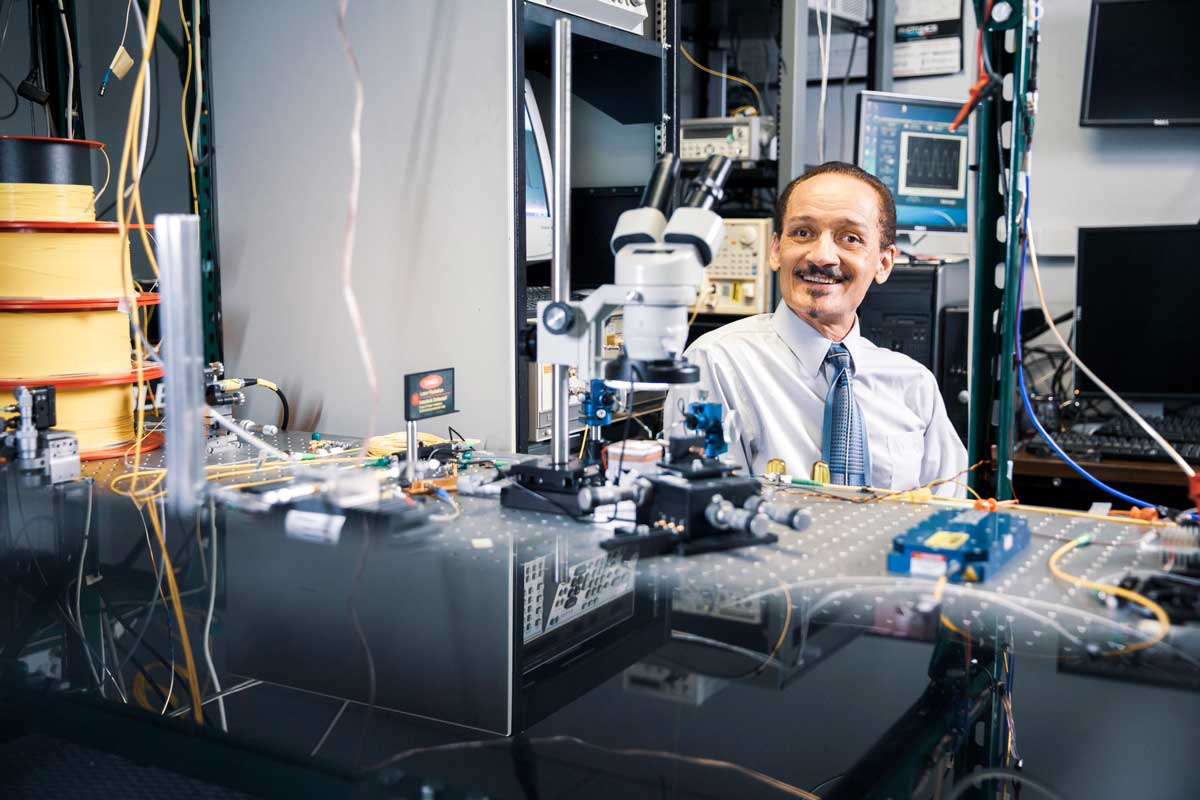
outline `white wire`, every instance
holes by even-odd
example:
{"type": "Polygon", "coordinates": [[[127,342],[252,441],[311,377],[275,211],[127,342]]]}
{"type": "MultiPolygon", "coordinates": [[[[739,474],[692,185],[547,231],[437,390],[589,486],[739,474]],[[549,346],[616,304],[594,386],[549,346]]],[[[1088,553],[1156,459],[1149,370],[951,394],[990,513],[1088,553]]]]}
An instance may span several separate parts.
{"type": "MultiPolygon", "coordinates": [[[[75,603],[74,607],[76,623],[81,632],[83,628],[83,624],[81,612],[81,597],[83,581],[83,576],[86,554],[90,537],[90,528],[93,504],[94,486],[94,481],[89,481],[88,503],[86,508],[83,541],[79,561],[76,583],[75,603]]],[[[90,671],[103,692],[103,684],[93,662],[90,648],[85,648],[85,653],[90,671]]]]}
{"type": "Polygon", "coordinates": [[[194,161],[199,161],[201,157],[199,147],[199,130],[203,93],[203,78],[199,27],[200,11],[200,0],[194,0],[193,7],[192,23],[193,29],[192,38],[196,95],[191,139],[194,161]]]}
{"type": "Polygon", "coordinates": [[[66,46],[68,65],[68,75],[67,98],[65,110],[67,130],[67,138],[74,138],[74,109],[73,105],[74,95],[74,75],[75,71],[73,49],[62,0],[58,0],[57,4],[59,13],[59,20],[61,25],[66,46]]]}
{"type": "Polygon", "coordinates": [[[127,36],[129,26],[130,12],[133,4],[133,0],[128,0],[123,33],[117,50],[124,46],[127,36]]]}
{"type": "Polygon", "coordinates": [[[291,461],[290,457],[285,453],[262,440],[252,435],[243,428],[210,406],[206,406],[206,411],[216,422],[239,438],[276,459],[286,461],[291,461]]]}
{"type": "MultiPolygon", "coordinates": [[[[151,99],[151,75],[154,70],[150,68],[152,64],[146,64],[142,114],[142,127],[140,135],[139,152],[133,183],[126,189],[125,197],[131,196],[135,184],[139,185],[146,157],[149,128],[151,99]]],[[[145,21],[141,10],[136,2],[133,6],[137,21],[143,54],[147,47],[145,21]]]]}
{"type": "Polygon", "coordinates": [[[173,696],[173,692],[176,680],[176,666],[174,654],[174,643],[172,640],[172,657],[170,667],[170,677],[168,689],[165,697],[163,706],[160,710],[160,716],[165,714],[173,696]]]}
{"type": "Polygon", "coordinates": [[[458,518],[462,513],[461,507],[452,497],[449,493],[443,490],[434,494],[438,499],[448,504],[452,509],[451,514],[435,515],[431,515],[430,520],[437,522],[447,522],[458,518]]]}
{"type": "MultiPolygon", "coordinates": [[[[201,701],[201,705],[207,705],[215,700],[221,699],[261,685],[265,682],[258,679],[249,679],[225,690],[217,695],[214,695],[201,701]]],[[[179,709],[174,710],[166,716],[169,718],[176,718],[184,716],[192,711],[192,705],[189,704],[179,709]]]]}
{"type": "Polygon", "coordinates": [[[210,536],[212,543],[211,568],[211,585],[207,612],[203,634],[203,646],[205,659],[214,688],[218,696],[218,705],[221,728],[224,732],[228,732],[226,713],[224,702],[224,698],[220,696],[222,690],[216,669],[213,662],[211,644],[211,627],[214,613],[216,589],[218,576],[217,564],[218,560],[218,534],[215,515],[215,502],[210,499],[209,509],[210,519],[210,536]]]}
{"type": "MultiPolygon", "coordinates": [[[[342,269],[342,286],[343,298],[352,322],[360,357],[362,361],[370,389],[371,402],[364,442],[369,442],[374,434],[379,406],[379,387],[374,361],[365,331],[361,314],[351,280],[361,172],[361,125],[364,101],[364,91],[357,59],[346,31],[345,20],[349,0],[338,0],[338,29],[352,73],[355,92],[355,97],[350,135],[351,167],[351,184],[349,192],[342,269]]],[[[360,466],[365,460],[367,448],[362,447],[357,462],[360,466]]]]}
{"type": "Polygon", "coordinates": [[[831,45],[833,0],[828,0],[825,26],[822,28],[820,11],[819,6],[816,13],[817,33],[821,71],[821,84],[817,123],[817,135],[818,163],[824,163],[825,141],[825,114],[827,102],[827,89],[829,73],[829,61],[831,45]]]}
{"type": "Polygon", "coordinates": [[[338,711],[325,730],[321,738],[310,752],[309,757],[315,757],[324,745],[347,708],[349,704],[350,700],[344,700],[338,711]]]}
{"type": "Polygon", "coordinates": [[[1173,447],[1140,415],[1111,388],[1098,377],[1075,353],[1061,334],[1046,303],[1044,291],[1042,285],[1032,230],[1030,229],[1027,241],[1033,276],[1036,284],[1039,303],[1049,329],[1058,341],[1062,349],[1081,371],[1086,375],[1127,415],[1142,428],[1145,432],[1179,467],[1190,478],[1195,476],[1195,471],[1173,447]]]}

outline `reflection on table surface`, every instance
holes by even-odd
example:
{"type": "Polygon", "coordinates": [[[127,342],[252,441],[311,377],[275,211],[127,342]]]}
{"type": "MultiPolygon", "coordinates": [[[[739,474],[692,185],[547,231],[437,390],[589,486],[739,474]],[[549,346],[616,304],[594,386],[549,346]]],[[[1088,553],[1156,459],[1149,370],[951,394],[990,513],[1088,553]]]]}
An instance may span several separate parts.
{"type": "MultiPolygon", "coordinates": [[[[217,507],[186,520],[161,512],[210,730],[225,726],[240,746],[271,749],[285,759],[395,781],[398,773],[489,796],[784,797],[942,796],[975,765],[1023,769],[1067,796],[1117,796],[1153,785],[1152,797],[1190,796],[1185,759],[1198,742],[1200,641],[1192,624],[1162,625],[1142,606],[1055,577],[1047,563],[1080,580],[1143,587],[1180,622],[1189,621],[1195,530],[1038,510],[999,510],[1029,535],[982,584],[888,572],[888,557],[911,530],[934,531],[975,510],[966,504],[786,490],[776,496],[810,509],[814,524],[803,533],[779,528],[777,545],[687,557],[639,558],[598,547],[621,523],[619,509],[597,512],[602,524],[500,508],[493,499],[460,497],[461,515],[451,521],[399,526],[388,507],[346,512],[335,534],[311,528],[319,508],[257,513],[217,507]],[[1153,732],[1153,736],[1110,737],[1119,729],[1153,732]],[[206,629],[220,692],[207,667],[206,629]]],[[[108,487],[127,467],[115,460],[86,466],[88,481],[56,487],[30,486],[6,470],[1,543],[6,684],[61,715],[62,703],[138,707],[187,728],[194,714],[180,633],[148,549],[147,513],[108,487]]],[[[1012,792],[1012,784],[992,782],[987,793],[1012,792]]]]}

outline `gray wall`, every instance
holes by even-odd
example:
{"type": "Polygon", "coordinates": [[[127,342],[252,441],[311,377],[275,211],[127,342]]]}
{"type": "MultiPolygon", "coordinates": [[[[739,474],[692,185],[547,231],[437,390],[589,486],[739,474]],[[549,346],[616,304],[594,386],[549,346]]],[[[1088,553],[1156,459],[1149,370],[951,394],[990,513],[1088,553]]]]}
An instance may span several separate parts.
{"type": "MultiPolygon", "coordinates": [[[[349,7],[348,30],[362,67],[365,97],[362,139],[363,172],[353,278],[381,380],[382,408],[378,432],[403,429],[403,373],[453,366],[457,368],[459,414],[422,426],[444,436],[446,422],[497,447],[509,447],[514,437],[513,271],[510,4],[454,0],[439,2],[360,0],[349,7]]],[[[269,376],[288,389],[297,426],[362,435],[367,425],[369,390],[341,293],[340,268],[350,175],[349,134],[353,97],[350,71],[338,37],[335,2],[214,0],[212,14],[216,133],[226,358],[234,374],[269,376]]],[[[246,414],[259,420],[274,417],[273,398],[256,397],[246,414]]]]}

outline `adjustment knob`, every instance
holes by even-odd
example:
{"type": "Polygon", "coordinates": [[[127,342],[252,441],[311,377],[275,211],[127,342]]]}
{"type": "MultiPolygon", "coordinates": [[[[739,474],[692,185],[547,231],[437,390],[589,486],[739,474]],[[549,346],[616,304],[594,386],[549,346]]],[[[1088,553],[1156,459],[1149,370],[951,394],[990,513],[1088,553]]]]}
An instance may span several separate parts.
{"type": "Polygon", "coordinates": [[[569,305],[562,302],[555,302],[548,305],[543,312],[543,323],[548,332],[555,334],[563,334],[570,330],[574,322],[576,311],[569,305]]]}
{"type": "Polygon", "coordinates": [[[757,239],[757,232],[753,227],[747,226],[741,229],[738,239],[741,244],[748,247],[754,244],[757,239]]]}

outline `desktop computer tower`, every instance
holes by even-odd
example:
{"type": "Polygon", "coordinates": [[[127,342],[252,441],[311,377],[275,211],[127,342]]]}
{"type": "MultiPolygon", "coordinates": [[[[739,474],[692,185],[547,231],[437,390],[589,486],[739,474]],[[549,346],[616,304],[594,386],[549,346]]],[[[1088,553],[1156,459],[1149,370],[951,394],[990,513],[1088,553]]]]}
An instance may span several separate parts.
{"type": "Polygon", "coordinates": [[[970,335],[970,311],[968,305],[945,307],[941,312],[941,345],[938,367],[934,370],[949,418],[965,444],[968,436],[969,416],[968,347],[970,335]]]}
{"type": "Polygon", "coordinates": [[[933,265],[897,265],[886,284],[871,286],[858,311],[861,334],[878,346],[904,353],[932,371],[936,377],[951,420],[965,441],[967,430],[967,405],[960,400],[960,393],[967,390],[966,366],[969,331],[967,311],[969,284],[967,260],[933,265]]]}

